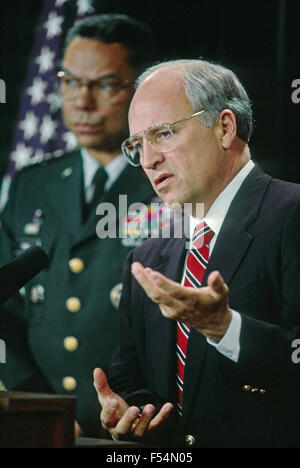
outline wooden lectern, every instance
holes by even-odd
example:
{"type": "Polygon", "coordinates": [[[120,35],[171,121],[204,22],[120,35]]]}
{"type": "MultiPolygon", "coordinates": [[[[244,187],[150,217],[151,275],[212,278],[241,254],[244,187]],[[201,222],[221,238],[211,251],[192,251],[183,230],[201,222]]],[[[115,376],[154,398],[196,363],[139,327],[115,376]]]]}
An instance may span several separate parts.
{"type": "Polygon", "coordinates": [[[35,394],[20,392],[0,391],[0,448],[74,448],[74,430],[75,408],[76,398],[55,395],[35,394]]]}

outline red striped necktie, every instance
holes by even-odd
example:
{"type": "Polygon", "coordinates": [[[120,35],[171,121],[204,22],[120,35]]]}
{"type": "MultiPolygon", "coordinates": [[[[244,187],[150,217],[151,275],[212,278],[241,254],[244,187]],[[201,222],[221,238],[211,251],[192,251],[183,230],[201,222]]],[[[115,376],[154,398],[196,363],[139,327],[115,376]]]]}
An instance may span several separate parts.
{"type": "MultiPolygon", "coordinates": [[[[201,222],[195,229],[192,241],[192,247],[187,258],[185,275],[184,280],[184,286],[189,287],[200,288],[202,284],[202,280],[209,260],[209,244],[214,234],[214,232],[207,226],[205,222],[201,222]]],[[[190,327],[180,322],[177,322],[177,367],[178,409],[180,416],[182,416],[182,406],[185,364],[187,347],[190,331],[190,327]]]]}

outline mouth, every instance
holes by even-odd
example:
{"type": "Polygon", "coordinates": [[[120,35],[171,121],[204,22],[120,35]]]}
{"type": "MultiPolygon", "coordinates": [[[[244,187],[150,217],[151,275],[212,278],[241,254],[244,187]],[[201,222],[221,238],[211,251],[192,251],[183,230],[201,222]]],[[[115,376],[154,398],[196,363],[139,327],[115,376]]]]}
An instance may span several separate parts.
{"type": "Polygon", "coordinates": [[[80,133],[91,134],[99,132],[100,127],[101,129],[102,124],[100,123],[92,123],[80,122],[76,122],[75,125],[76,130],[80,133]]]}
{"type": "Polygon", "coordinates": [[[164,173],[159,176],[154,180],[155,186],[158,190],[159,190],[165,187],[170,181],[173,177],[173,175],[172,174],[164,173]]]}
{"type": "Polygon", "coordinates": [[[103,125],[105,121],[105,117],[98,115],[92,115],[88,112],[81,111],[79,112],[75,112],[71,115],[68,116],[68,121],[78,132],[87,133],[98,131],[103,125]]]}

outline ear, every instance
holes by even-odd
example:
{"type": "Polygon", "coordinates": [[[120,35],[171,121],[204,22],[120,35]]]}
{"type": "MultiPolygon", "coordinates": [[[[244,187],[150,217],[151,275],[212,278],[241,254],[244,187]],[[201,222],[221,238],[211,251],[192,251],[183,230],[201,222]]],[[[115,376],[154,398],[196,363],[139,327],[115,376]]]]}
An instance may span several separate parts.
{"type": "Polygon", "coordinates": [[[219,129],[221,137],[221,144],[224,150],[228,150],[232,145],[234,138],[235,140],[237,128],[236,127],[236,120],[235,116],[232,111],[228,109],[224,109],[220,114],[219,119],[219,129]]]}

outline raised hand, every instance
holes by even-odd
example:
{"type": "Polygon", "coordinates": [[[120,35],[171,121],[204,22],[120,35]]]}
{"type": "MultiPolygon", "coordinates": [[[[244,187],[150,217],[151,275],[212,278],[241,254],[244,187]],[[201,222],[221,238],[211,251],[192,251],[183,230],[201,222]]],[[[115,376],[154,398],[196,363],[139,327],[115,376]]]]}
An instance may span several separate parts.
{"type": "Polygon", "coordinates": [[[154,418],[155,408],[152,404],[146,404],[142,411],[136,406],[129,406],[124,399],[112,391],[108,383],[107,378],[103,370],[98,368],[94,370],[94,386],[97,392],[99,401],[102,408],[100,417],[103,428],[109,432],[115,439],[134,440],[139,440],[148,438],[168,417],[174,406],[170,403],[166,403],[154,418]]]}
{"type": "Polygon", "coordinates": [[[144,268],[140,263],[136,262],[132,264],[132,273],[136,279],[143,288],[150,299],[158,304],[163,315],[167,318],[180,321],[191,327],[196,329],[206,336],[216,341],[220,341],[226,332],[230,323],[232,314],[228,304],[228,287],[224,282],[219,272],[215,271],[210,274],[208,278],[208,283],[207,287],[197,288],[186,287],[170,280],[158,272],[154,271],[150,268],[144,268]]]}

